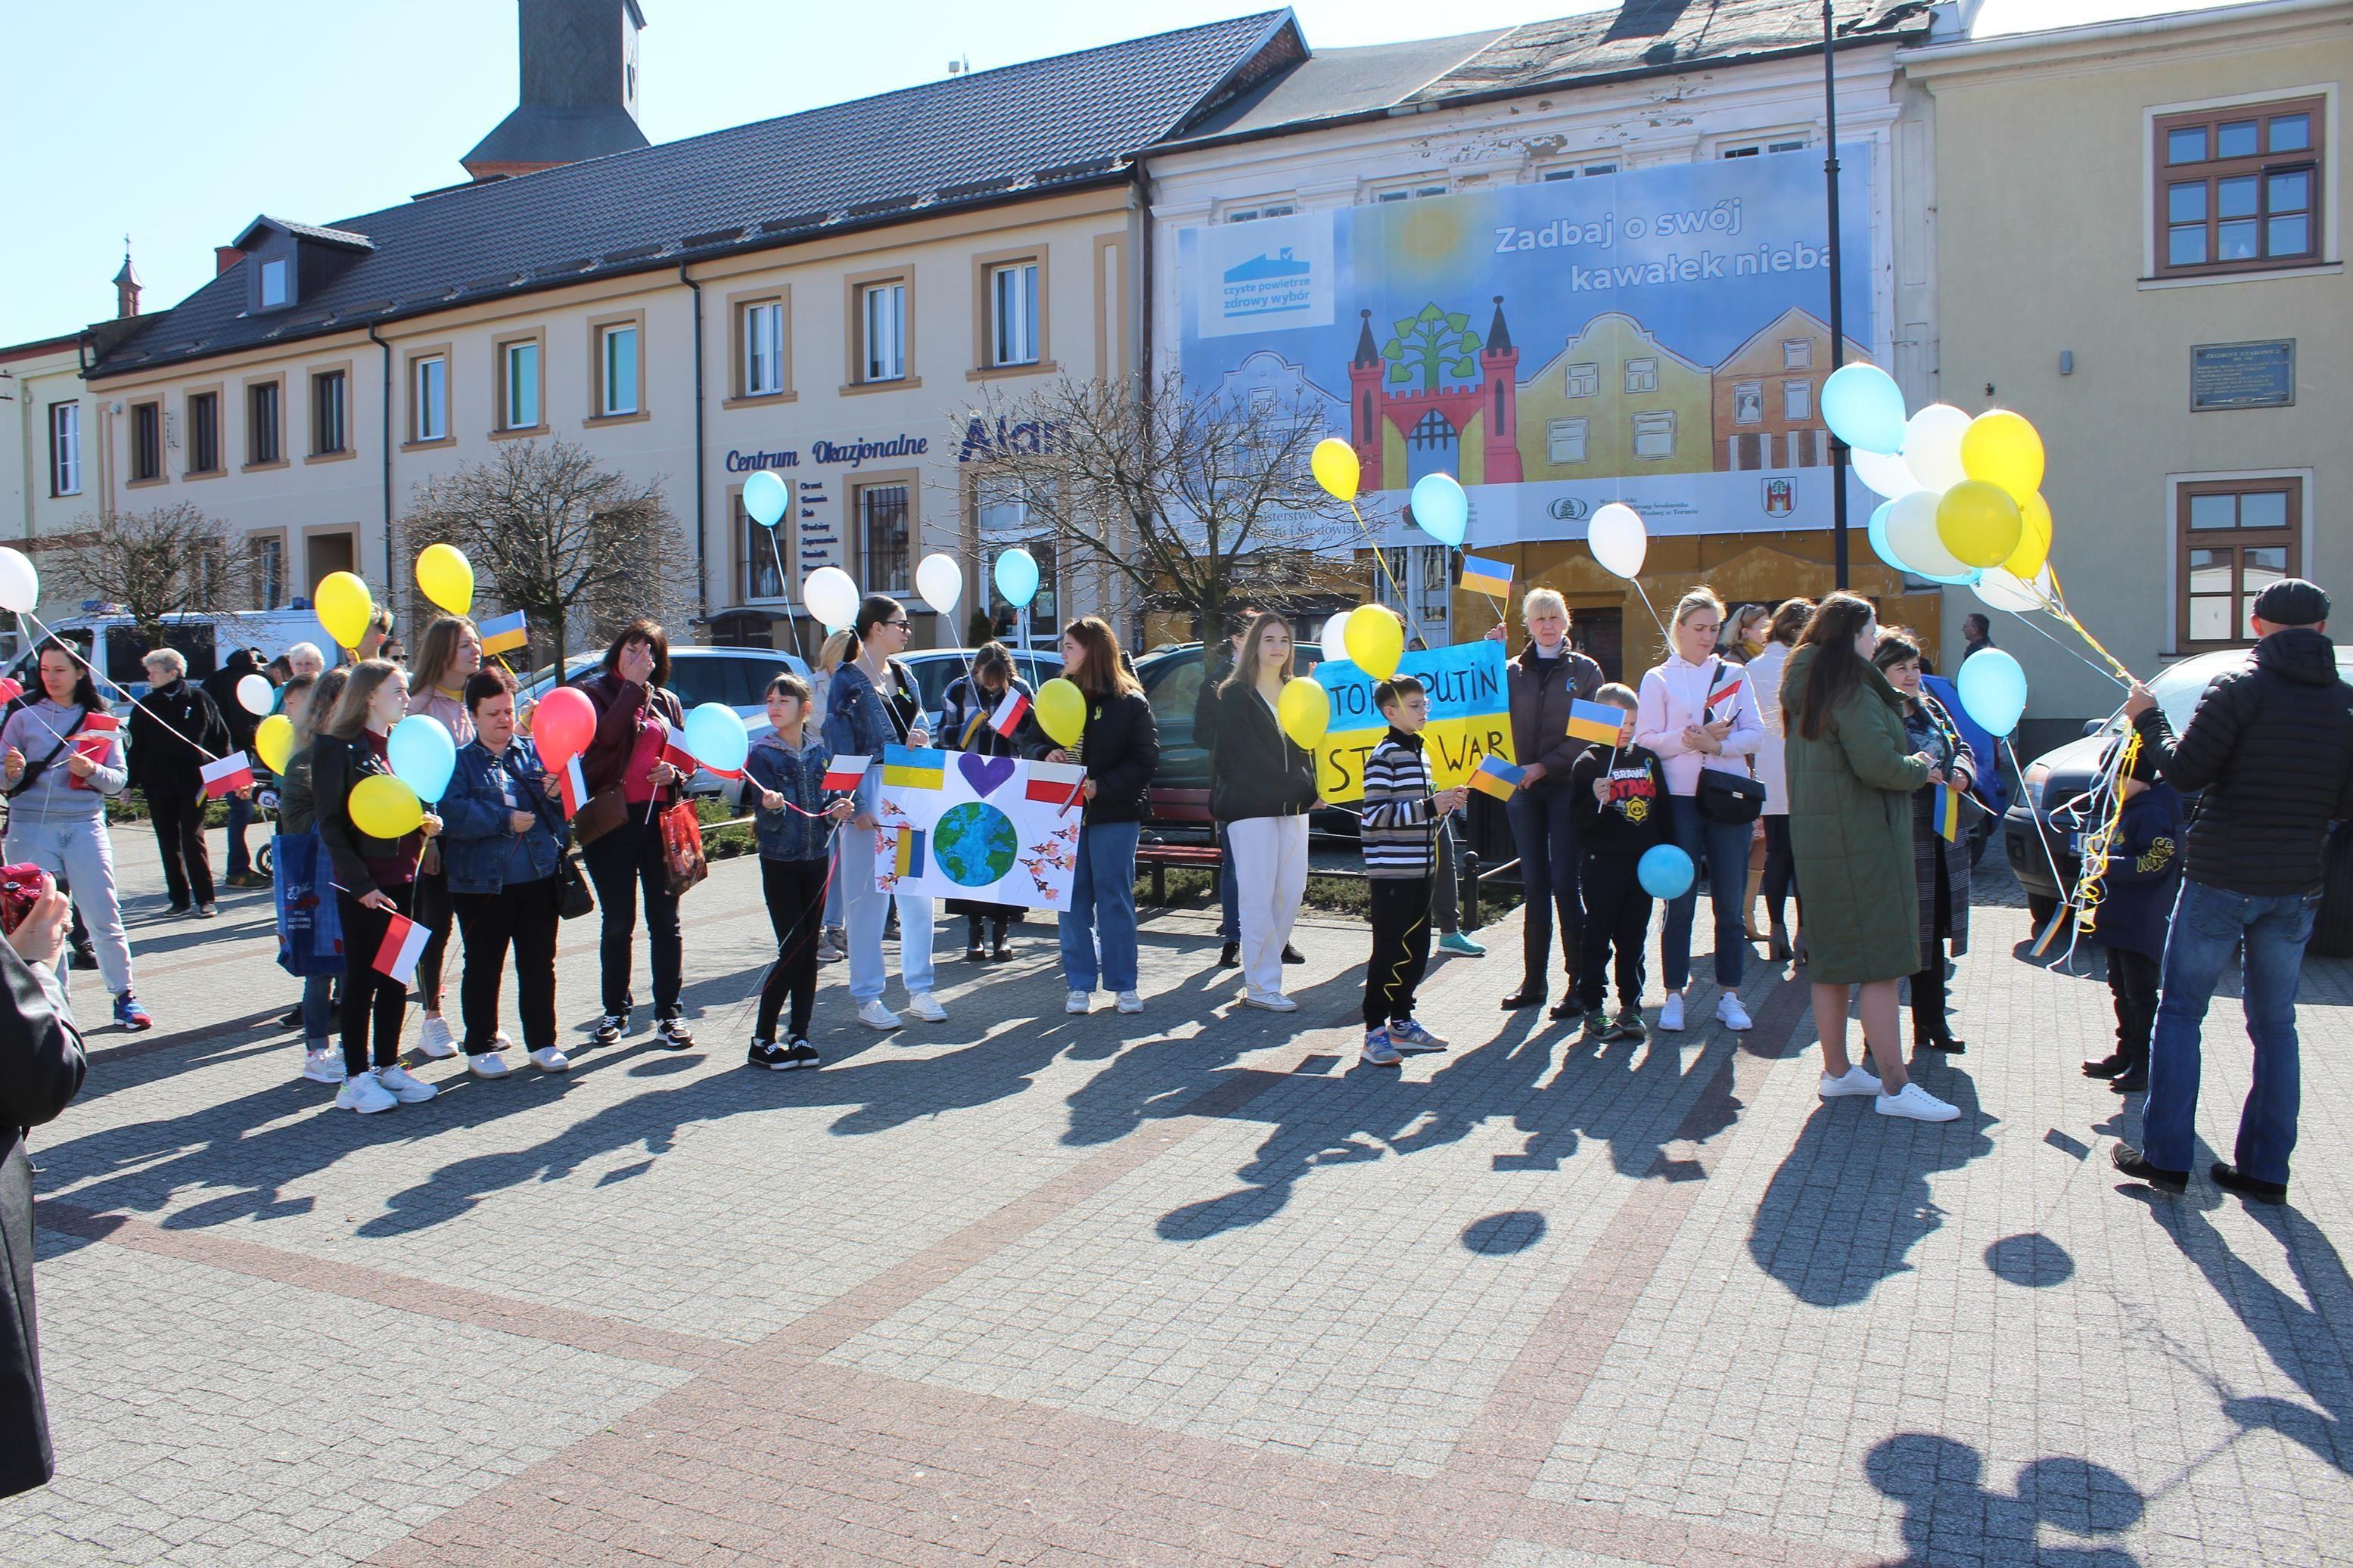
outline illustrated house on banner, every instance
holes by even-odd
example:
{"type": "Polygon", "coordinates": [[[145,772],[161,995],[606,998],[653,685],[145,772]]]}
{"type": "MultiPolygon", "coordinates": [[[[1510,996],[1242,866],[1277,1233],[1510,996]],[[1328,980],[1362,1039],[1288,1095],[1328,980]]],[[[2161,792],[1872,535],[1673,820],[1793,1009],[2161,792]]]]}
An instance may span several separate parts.
{"type": "Polygon", "coordinates": [[[1499,294],[1483,342],[1470,329],[1467,317],[1430,304],[1397,321],[1386,343],[1377,338],[1372,310],[1362,310],[1358,342],[1349,364],[1351,442],[1359,456],[1363,490],[1403,489],[1433,471],[1451,474],[1465,485],[1519,482],[1524,477],[1517,442],[1517,351],[1511,342],[1499,294]],[[1445,384],[1467,374],[1468,384],[1445,384]]]}
{"type": "MultiPolygon", "coordinates": [[[[1829,327],[1810,311],[1794,306],[1747,340],[1717,367],[1714,378],[1714,468],[1724,471],[1821,467],[1829,463],[1829,437],[1819,413],[1820,385],[1831,371],[1829,327]]],[[[1845,349],[1846,363],[1870,360],[1865,347],[1850,337],[1845,349]]]]}
{"type": "Polygon", "coordinates": [[[1612,310],[1594,317],[1520,388],[1520,451],[1528,478],[1537,480],[1587,479],[1637,473],[1682,473],[1711,470],[1711,371],[1670,349],[1632,316],[1612,310]]]}

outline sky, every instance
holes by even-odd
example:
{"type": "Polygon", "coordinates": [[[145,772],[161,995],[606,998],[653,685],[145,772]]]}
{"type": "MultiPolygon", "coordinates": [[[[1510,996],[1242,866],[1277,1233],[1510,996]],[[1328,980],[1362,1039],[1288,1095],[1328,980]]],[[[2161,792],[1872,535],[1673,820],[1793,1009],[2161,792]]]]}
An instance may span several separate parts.
{"type": "MultiPolygon", "coordinates": [[[[24,6],[10,19],[12,144],[0,161],[0,206],[12,231],[0,247],[0,345],[59,335],[114,313],[111,286],[128,233],[151,312],[175,304],[213,275],[213,254],[259,213],[322,223],[379,208],[464,178],[458,160],[515,104],[516,24],[512,0],[237,0],[232,6],[173,0],[115,0],[115,4],[24,6]]],[[[1141,12],[1086,0],[1030,0],[1008,8],[914,0],[822,6],[803,0],[642,0],[641,125],[659,142],[930,80],[960,57],[976,70],[1248,12],[1253,0],[1163,0],[1141,12]],[[1023,21],[1018,31],[983,21],[1010,15],[1023,21]]],[[[1301,0],[1293,6],[1311,47],[1345,47],[1432,36],[1430,7],[1406,0],[1301,0]]],[[[1978,36],[2193,7],[2167,0],[1986,0],[1978,36]]],[[[1496,27],[1609,6],[1587,0],[1453,0],[1444,10],[1446,34],[1496,27]]]]}

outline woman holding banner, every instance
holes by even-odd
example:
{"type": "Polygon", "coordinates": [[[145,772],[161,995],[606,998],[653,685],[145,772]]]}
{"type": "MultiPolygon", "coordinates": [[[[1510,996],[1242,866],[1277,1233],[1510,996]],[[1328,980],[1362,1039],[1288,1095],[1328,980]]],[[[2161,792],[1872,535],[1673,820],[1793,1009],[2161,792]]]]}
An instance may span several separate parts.
{"type": "Polygon", "coordinates": [[[1293,1012],[1297,1005],[1282,990],[1282,956],[1303,896],[1308,868],[1308,815],[1318,797],[1314,758],[1284,733],[1278,716],[1282,689],[1293,678],[1293,639],[1288,622],[1280,615],[1264,612],[1249,627],[1233,668],[1220,685],[1211,776],[1211,806],[1217,820],[1224,825],[1235,868],[1246,1005],[1278,1012],[1293,1012]]]}
{"type": "Polygon", "coordinates": [[[1539,586],[1525,595],[1521,610],[1530,640],[1506,669],[1514,754],[1523,767],[1522,787],[1507,801],[1507,813],[1519,858],[1524,896],[1524,976],[1520,988],[1501,1003],[1507,1012],[1542,1005],[1547,994],[1546,969],[1556,918],[1568,989],[1551,1016],[1567,1019],[1582,1014],[1577,985],[1584,911],[1579,893],[1577,848],[1571,810],[1570,769],[1590,742],[1568,736],[1573,702],[1595,698],[1605,680],[1599,664],[1570,647],[1571,615],[1558,592],[1539,586]]]}
{"type": "MultiPolygon", "coordinates": [[[[407,712],[432,717],[448,731],[454,747],[463,748],[474,738],[474,725],[463,696],[467,681],[482,667],[480,636],[470,619],[452,616],[437,619],[428,626],[415,663],[407,712]]],[[[417,980],[424,1010],[418,1049],[429,1058],[445,1058],[456,1053],[457,1045],[442,1014],[444,963],[453,913],[448,879],[441,862],[439,845],[429,849],[418,878],[417,919],[433,932],[418,963],[417,980]]]]}

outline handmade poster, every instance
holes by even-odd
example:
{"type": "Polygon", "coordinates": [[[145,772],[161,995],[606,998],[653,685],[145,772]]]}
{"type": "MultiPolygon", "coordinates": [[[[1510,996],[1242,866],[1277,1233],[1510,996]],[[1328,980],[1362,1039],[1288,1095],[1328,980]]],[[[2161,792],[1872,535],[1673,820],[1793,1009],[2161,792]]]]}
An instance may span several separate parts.
{"type": "Polygon", "coordinates": [[[1083,804],[1080,792],[1085,774],[1081,767],[971,753],[886,747],[876,840],[875,886],[883,892],[963,899],[1056,910],[1069,907],[1083,804]]]}
{"type": "MultiPolygon", "coordinates": [[[[1467,784],[1484,755],[1516,763],[1509,717],[1504,644],[1484,639],[1404,655],[1398,673],[1420,679],[1429,693],[1430,721],[1422,732],[1428,762],[1439,790],[1467,784]]],[[[1314,750],[1320,797],[1335,804],[1362,798],[1365,760],[1386,734],[1388,724],[1374,701],[1376,681],[1345,660],[1319,663],[1312,677],[1325,687],[1332,705],[1329,730],[1314,750]]]]}

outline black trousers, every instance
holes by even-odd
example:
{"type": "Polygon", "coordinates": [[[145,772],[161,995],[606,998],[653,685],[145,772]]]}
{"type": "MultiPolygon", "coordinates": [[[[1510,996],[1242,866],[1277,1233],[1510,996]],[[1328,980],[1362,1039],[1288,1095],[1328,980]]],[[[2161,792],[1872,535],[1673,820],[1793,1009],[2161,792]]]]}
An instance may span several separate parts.
{"type": "Polygon", "coordinates": [[[1426,876],[1417,879],[1375,879],[1367,880],[1373,940],[1367,971],[1363,1016],[1368,1029],[1403,1022],[1412,1017],[1416,989],[1427,968],[1431,944],[1432,879],[1426,876]]]}
{"type": "Polygon", "coordinates": [[[2137,952],[2113,948],[2107,950],[2107,981],[2112,995],[2116,1021],[2116,1053],[2129,1068],[2143,1068],[2147,1063],[2153,1027],[2159,1003],[2160,960],[2137,952]]]}
{"type": "Polygon", "coordinates": [[[1653,901],[1640,882],[1638,857],[1587,854],[1582,858],[1580,880],[1585,913],[1581,949],[1582,967],[1576,994],[1589,1015],[1603,1007],[1613,949],[1617,988],[1621,1009],[1639,1009],[1644,980],[1645,946],[1653,901]]]}
{"type": "Polygon", "coordinates": [[[159,846],[169,900],[174,907],[216,902],[216,892],[203,826],[205,801],[201,795],[184,799],[165,794],[148,797],[149,813],[159,846]]]}
{"type": "Polygon", "coordinates": [[[782,860],[761,858],[763,895],[778,946],[777,955],[767,973],[760,994],[754,1037],[764,1040],[775,1040],[776,1025],[788,995],[791,1003],[789,1039],[805,1038],[810,1026],[818,975],[818,952],[830,859],[782,860]]]}
{"type": "Polygon", "coordinates": [[[417,989],[428,1010],[439,1012],[443,994],[443,967],[455,911],[446,873],[438,870],[417,877],[415,919],[433,931],[419,959],[417,973],[417,989]]]}
{"type": "MultiPolygon", "coordinates": [[[[372,1043],[374,1066],[390,1066],[399,1060],[401,1034],[407,994],[406,985],[377,971],[373,963],[390,925],[387,913],[364,906],[352,893],[336,890],[343,928],[345,967],[340,1009],[346,1076],[355,1076],[370,1067],[372,1043]]],[[[380,889],[405,916],[414,913],[414,884],[403,883],[380,889]]]]}
{"type": "MultiPolygon", "coordinates": [[[[1766,857],[1761,887],[1770,926],[1787,926],[1783,914],[1786,901],[1797,893],[1789,820],[1787,815],[1767,815],[1761,817],[1765,829],[1766,857]]],[[[1799,900],[1799,910],[1802,919],[1802,900],[1799,900]]]]}
{"type": "Polygon", "coordinates": [[[649,942],[654,1001],[658,1018],[679,1016],[683,965],[677,897],[670,890],[659,820],[645,821],[646,806],[633,803],[624,823],[586,847],[582,856],[601,910],[600,952],[602,1005],[607,1016],[627,1016],[632,1008],[631,976],[638,891],[642,889],[649,942]]]}
{"type": "Polygon", "coordinates": [[[464,933],[464,959],[459,989],[464,1023],[464,1048],[469,1057],[496,1049],[502,977],[510,947],[513,952],[518,979],[519,1011],[526,1050],[536,1051],[556,1046],[554,963],[559,922],[560,886],[558,879],[550,877],[506,886],[496,894],[450,892],[449,899],[464,933]]]}

